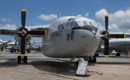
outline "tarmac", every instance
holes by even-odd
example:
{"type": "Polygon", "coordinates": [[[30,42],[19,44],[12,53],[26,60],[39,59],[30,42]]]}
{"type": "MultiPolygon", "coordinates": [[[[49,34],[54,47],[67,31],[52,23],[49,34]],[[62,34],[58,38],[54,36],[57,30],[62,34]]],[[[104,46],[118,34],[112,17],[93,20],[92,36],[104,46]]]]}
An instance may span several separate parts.
{"type": "Polygon", "coordinates": [[[76,76],[74,71],[73,68],[74,67],[73,62],[70,62],[70,59],[58,58],[50,58],[43,55],[42,53],[38,52],[33,52],[29,54],[27,54],[28,58],[28,62],[27,64],[21,63],[23,64],[17,64],[17,56],[20,54],[14,53],[12,54],[8,52],[0,52],[0,80],[130,80],[130,58],[128,55],[126,59],[126,56],[116,57],[112,56],[108,58],[100,57],[97,58],[97,63],[95,64],[90,64],[87,66],[88,72],[86,72],[87,76],[82,77],[80,76],[76,76]]]}

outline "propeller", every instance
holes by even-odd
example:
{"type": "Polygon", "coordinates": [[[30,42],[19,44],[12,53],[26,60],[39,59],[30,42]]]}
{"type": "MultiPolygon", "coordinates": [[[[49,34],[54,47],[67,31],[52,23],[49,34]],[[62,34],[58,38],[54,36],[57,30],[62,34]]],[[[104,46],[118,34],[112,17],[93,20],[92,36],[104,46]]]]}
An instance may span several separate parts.
{"type": "Polygon", "coordinates": [[[126,38],[127,35],[123,33],[124,34],[109,34],[108,30],[109,16],[107,15],[105,15],[105,31],[103,31],[101,36],[104,41],[104,53],[105,57],[109,57],[109,38],[126,38]]]}
{"type": "Polygon", "coordinates": [[[21,36],[21,54],[25,54],[25,38],[27,35],[27,29],[25,28],[26,14],[26,10],[25,9],[21,9],[21,24],[22,26],[19,30],[20,33],[18,34],[21,36]],[[21,31],[22,32],[20,32],[20,31],[21,31]]]}
{"type": "Polygon", "coordinates": [[[47,35],[47,31],[46,30],[44,31],[27,31],[29,30],[25,27],[26,21],[26,9],[21,9],[21,27],[20,28],[16,30],[12,30],[2,29],[0,30],[0,34],[8,35],[12,35],[17,34],[21,37],[21,44],[20,42],[21,46],[21,55],[22,53],[24,57],[25,51],[25,40],[26,36],[31,35],[42,35],[46,36],[47,35]]]}
{"type": "Polygon", "coordinates": [[[104,35],[105,33],[104,44],[104,53],[105,57],[109,57],[109,38],[110,36],[108,32],[108,24],[109,18],[108,17],[110,16],[106,15],[105,16],[105,30],[104,35]]]}
{"type": "Polygon", "coordinates": [[[47,35],[47,31],[29,31],[27,30],[29,29],[25,28],[26,16],[26,10],[25,9],[21,9],[21,23],[22,27],[18,30],[18,33],[21,38],[21,54],[25,54],[25,39],[28,34],[33,35],[45,35],[46,36],[47,35]]]}
{"type": "Polygon", "coordinates": [[[10,30],[2,29],[1,31],[0,29],[0,34],[10,35],[10,34],[14,35],[12,34],[17,34],[17,30],[10,30]]]}

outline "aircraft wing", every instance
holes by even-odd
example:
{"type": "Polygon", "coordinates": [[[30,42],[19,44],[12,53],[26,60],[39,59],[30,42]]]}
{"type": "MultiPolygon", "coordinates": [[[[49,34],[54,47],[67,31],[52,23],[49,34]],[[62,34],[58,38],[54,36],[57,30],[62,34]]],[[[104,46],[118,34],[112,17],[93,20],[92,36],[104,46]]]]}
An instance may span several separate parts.
{"type": "Polygon", "coordinates": [[[37,44],[42,44],[42,42],[40,41],[36,41],[38,42],[31,42],[31,44],[34,44],[32,45],[37,44]]]}
{"type": "Polygon", "coordinates": [[[110,38],[129,38],[130,37],[130,33],[125,33],[121,32],[115,33],[117,32],[111,32],[110,34],[110,38]]]}
{"type": "MultiPolygon", "coordinates": [[[[0,35],[7,35],[12,36],[16,34],[18,34],[18,29],[15,28],[11,29],[4,28],[0,28],[0,35]]],[[[37,31],[41,31],[48,30],[49,26],[50,25],[40,25],[38,26],[28,26],[26,27],[28,31],[35,31],[33,32],[37,31]]]]}
{"type": "MultiPolygon", "coordinates": [[[[28,27],[29,26],[25,27],[30,31],[48,31],[49,27],[49,25],[40,25],[38,26],[30,26],[28,27]]],[[[44,35],[36,35],[36,32],[35,35],[30,35],[33,37],[42,37],[44,35]]]]}
{"type": "Polygon", "coordinates": [[[0,35],[7,35],[11,36],[17,33],[17,30],[15,29],[0,29],[0,35]]]}
{"type": "MultiPolygon", "coordinates": [[[[110,37],[111,38],[130,38],[130,33],[117,32],[111,32],[109,33],[110,37]]],[[[101,36],[100,44],[104,44],[104,41],[102,37],[101,36]]]]}
{"type": "Polygon", "coordinates": [[[32,31],[33,30],[47,30],[49,27],[49,25],[41,25],[37,26],[26,26],[27,29],[32,31]]]}

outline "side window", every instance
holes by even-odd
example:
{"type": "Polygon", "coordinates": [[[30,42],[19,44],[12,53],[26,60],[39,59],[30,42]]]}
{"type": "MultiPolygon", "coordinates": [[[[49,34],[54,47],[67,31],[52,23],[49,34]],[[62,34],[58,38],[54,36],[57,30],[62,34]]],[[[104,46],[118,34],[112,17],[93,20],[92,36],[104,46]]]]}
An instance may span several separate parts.
{"type": "Polygon", "coordinates": [[[58,28],[59,31],[64,29],[63,25],[59,25],[58,28]]]}
{"type": "Polygon", "coordinates": [[[70,25],[70,27],[73,27],[74,22],[71,22],[70,25]]]}
{"type": "Polygon", "coordinates": [[[77,23],[78,22],[74,22],[73,28],[74,27],[79,27],[77,23]]]}
{"type": "Polygon", "coordinates": [[[68,28],[70,23],[67,23],[66,26],[68,28]]]}

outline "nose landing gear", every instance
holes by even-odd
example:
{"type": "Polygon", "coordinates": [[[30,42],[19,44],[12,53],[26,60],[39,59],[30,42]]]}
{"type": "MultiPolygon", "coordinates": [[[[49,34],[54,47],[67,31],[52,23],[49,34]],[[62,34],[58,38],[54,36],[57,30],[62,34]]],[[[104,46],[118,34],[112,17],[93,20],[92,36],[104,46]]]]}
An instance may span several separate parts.
{"type": "Polygon", "coordinates": [[[22,54],[18,56],[17,59],[17,63],[21,63],[22,62],[27,63],[27,56],[24,54],[22,54]]]}

